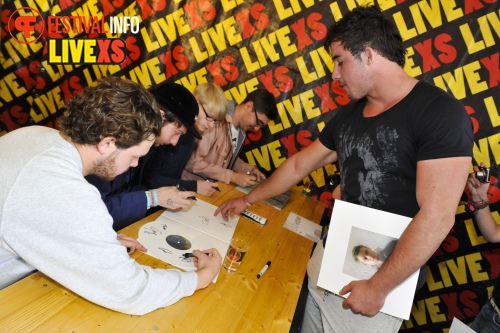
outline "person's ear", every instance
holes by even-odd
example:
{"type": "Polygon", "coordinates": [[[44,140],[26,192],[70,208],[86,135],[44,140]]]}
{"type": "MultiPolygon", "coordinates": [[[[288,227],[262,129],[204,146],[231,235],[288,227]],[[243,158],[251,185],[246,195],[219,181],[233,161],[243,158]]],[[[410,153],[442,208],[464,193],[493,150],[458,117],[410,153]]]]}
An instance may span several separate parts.
{"type": "Polygon", "coordinates": [[[245,105],[246,108],[249,112],[253,112],[254,108],[253,103],[253,101],[248,101],[245,105]]]}
{"type": "Polygon", "coordinates": [[[376,55],[375,50],[370,47],[366,47],[365,51],[363,53],[365,58],[365,62],[368,66],[369,65],[373,64],[376,55]]]}
{"type": "Polygon", "coordinates": [[[104,137],[97,145],[97,149],[100,155],[108,155],[113,152],[116,151],[116,139],[111,136],[107,136],[109,137],[104,137]]]}
{"type": "Polygon", "coordinates": [[[165,112],[164,111],[160,109],[160,113],[163,121],[164,119],[165,121],[165,112]]]}

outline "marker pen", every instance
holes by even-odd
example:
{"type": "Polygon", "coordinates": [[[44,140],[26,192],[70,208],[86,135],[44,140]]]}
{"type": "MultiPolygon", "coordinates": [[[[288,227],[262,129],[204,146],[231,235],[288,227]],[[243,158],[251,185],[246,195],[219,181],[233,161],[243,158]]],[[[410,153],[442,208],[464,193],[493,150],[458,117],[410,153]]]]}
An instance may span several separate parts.
{"type": "MultiPolygon", "coordinates": [[[[204,180],[208,182],[216,182],[216,180],[213,180],[206,177],[202,175],[197,175],[199,176],[204,180]]],[[[221,191],[217,186],[213,186],[213,188],[217,191],[221,192],[221,191]]]]}
{"type": "MultiPolygon", "coordinates": [[[[179,189],[181,191],[185,191],[187,190],[178,184],[176,185],[177,189],[179,189]]],[[[190,196],[186,198],[189,199],[197,201],[196,197],[194,196],[190,196]]]]}
{"type": "MultiPolygon", "coordinates": [[[[195,257],[193,253],[185,253],[181,255],[185,258],[190,258],[195,257]]],[[[209,256],[212,254],[206,253],[207,256],[209,256]]]]}
{"type": "Polygon", "coordinates": [[[258,280],[266,271],[271,265],[271,261],[268,261],[260,271],[257,275],[258,280]]]}

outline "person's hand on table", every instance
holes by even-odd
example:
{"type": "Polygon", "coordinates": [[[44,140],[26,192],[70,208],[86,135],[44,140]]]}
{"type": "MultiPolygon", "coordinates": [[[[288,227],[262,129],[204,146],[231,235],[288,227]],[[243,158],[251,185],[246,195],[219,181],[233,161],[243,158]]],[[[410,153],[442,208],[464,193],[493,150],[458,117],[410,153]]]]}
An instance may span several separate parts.
{"type": "Polygon", "coordinates": [[[127,236],[123,234],[117,234],[117,238],[118,240],[123,246],[127,247],[129,254],[133,254],[136,250],[143,252],[147,252],[147,249],[140,243],[135,239],[131,237],[127,236]]]}
{"type": "Polygon", "coordinates": [[[189,191],[180,191],[175,187],[161,187],[157,189],[158,197],[158,201],[159,206],[173,210],[179,210],[185,208],[190,207],[192,203],[192,200],[187,198],[191,196],[195,196],[195,192],[189,191]]]}
{"type": "Polygon", "coordinates": [[[256,182],[260,182],[262,180],[266,179],[265,175],[256,167],[246,174],[254,175],[256,178],[256,182]]]}
{"type": "Polygon", "coordinates": [[[371,280],[361,280],[357,281],[352,281],[341,289],[339,293],[341,296],[350,292],[350,295],[343,301],[342,305],[344,309],[351,309],[352,313],[361,314],[365,316],[372,317],[381,309],[385,302],[388,293],[387,293],[379,287],[373,286],[371,280]]]}
{"type": "Polygon", "coordinates": [[[227,201],[217,208],[213,216],[217,216],[220,212],[221,213],[221,217],[226,221],[228,221],[229,217],[233,217],[233,216],[241,213],[246,210],[248,206],[247,205],[243,196],[235,198],[234,198],[227,201]]]}
{"type": "Polygon", "coordinates": [[[202,251],[196,249],[192,252],[194,256],[192,261],[197,268],[198,282],[196,290],[206,288],[211,282],[219,272],[222,264],[222,258],[218,251],[214,248],[202,251]]]}
{"type": "Polygon", "coordinates": [[[253,174],[242,173],[238,172],[233,172],[231,179],[231,182],[239,186],[244,187],[250,186],[256,184],[257,177],[253,174]]]}
{"type": "Polygon", "coordinates": [[[218,183],[216,182],[209,182],[202,180],[198,180],[197,183],[197,193],[198,193],[205,196],[211,196],[214,194],[215,190],[214,186],[215,187],[218,187],[218,183]]]}

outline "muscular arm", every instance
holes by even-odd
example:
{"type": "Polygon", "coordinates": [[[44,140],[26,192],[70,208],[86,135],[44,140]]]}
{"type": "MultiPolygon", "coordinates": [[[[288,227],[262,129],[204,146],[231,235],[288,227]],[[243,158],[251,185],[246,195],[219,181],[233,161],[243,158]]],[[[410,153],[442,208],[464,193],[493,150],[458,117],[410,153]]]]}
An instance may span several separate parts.
{"type": "MultiPolygon", "coordinates": [[[[271,176],[249,193],[245,197],[248,202],[253,203],[282,193],[286,191],[305,177],[312,171],[337,160],[337,153],[328,149],[318,139],[309,146],[286,160],[271,176]]],[[[222,217],[226,219],[230,211],[230,216],[237,215],[247,208],[242,196],[228,201],[223,204],[216,210],[215,215],[221,212],[222,217]]]]}
{"type": "Polygon", "coordinates": [[[447,158],[421,161],[417,163],[417,181],[416,196],[420,209],[400,238],[396,247],[391,255],[385,263],[370,280],[353,281],[341,290],[341,294],[352,292],[344,302],[344,306],[365,315],[372,316],[383,306],[387,294],[423,265],[437,249],[450,230],[454,223],[456,209],[466,181],[471,161],[470,157],[447,158]]]}

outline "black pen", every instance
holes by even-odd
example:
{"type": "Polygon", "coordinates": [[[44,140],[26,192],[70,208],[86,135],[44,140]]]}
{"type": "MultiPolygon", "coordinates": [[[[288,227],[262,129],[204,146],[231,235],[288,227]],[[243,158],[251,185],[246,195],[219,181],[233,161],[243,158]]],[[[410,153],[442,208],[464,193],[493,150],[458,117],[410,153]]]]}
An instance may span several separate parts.
{"type": "MultiPolygon", "coordinates": [[[[178,189],[182,191],[186,191],[187,190],[178,184],[176,185],[177,189],[178,189]]],[[[197,201],[196,197],[194,196],[190,196],[186,198],[197,201]]]]}
{"type": "Polygon", "coordinates": [[[257,275],[258,280],[260,278],[261,278],[266,271],[271,265],[271,261],[268,261],[257,275]]]}
{"type": "MultiPolygon", "coordinates": [[[[208,178],[202,175],[197,175],[199,176],[204,180],[208,182],[215,182],[217,181],[208,178]]],[[[218,191],[221,192],[221,190],[216,186],[213,187],[213,188],[218,191]]]]}
{"type": "MultiPolygon", "coordinates": [[[[195,257],[193,253],[184,253],[182,256],[185,258],[190,258],[195,257]]],[[[210,254],[208,253],[204,253],[208,256],[210,256],[210,254]]]]}

